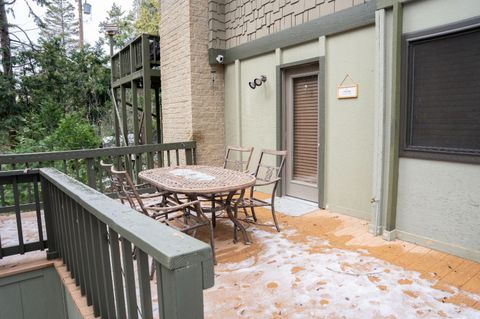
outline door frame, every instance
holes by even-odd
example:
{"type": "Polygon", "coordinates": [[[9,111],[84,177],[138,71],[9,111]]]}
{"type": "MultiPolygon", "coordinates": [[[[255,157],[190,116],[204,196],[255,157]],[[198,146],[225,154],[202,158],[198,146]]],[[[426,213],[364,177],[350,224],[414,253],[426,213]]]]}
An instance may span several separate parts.
{"type": "Polygon", "coordinates": [[[314,202],[318,202],[318,150],[320,143],[319,138],[318,123],[316,128],[317,160],[316,165],[317,171],[317,175],[315,179],[315,184],[312,184],[301,181],[295,180],[293,175],[294,169],[294,146],[295,144],[293,140],[295,135],[294,128],[294,120],[295,108],[294,100],[295,96],[294,89],[294,83],[295,79],[314,76],[316,77],[317,85],[317,120],[319,119],[318,100],[318,82],[319,72],[317,64],[308,64],[305,66],[300,66],[284,70],[285,75],[284,94],[285,113],[284,114],[285,120],[284,122],[287,134],[283,135],[284,141],[285,149],[289,150],[287,157],[283,179],[283,183],[285,187],[285,194],[294,197],[314,202]],[[306,197],[299,197],[293,194],[294,193],[305,193],[306,197]]]}
{"type": "MultiPolygon", "coordinates": [[[[286,141],[284,131],[287,127],[286,122],[286,95],[285,88],[286,80],[285,71],[289,69],[316,64],[318,64],[318,132],[319,136],[318,159],[318,207],[325,208],[325,151],[326,147],[325,142],[325,118],[326,114],[325,109],[326,94],[325,85],[325,56],[313,58],[280,65],[276,66],[276,76],[277,94],[276,98],[277,110],[276,124],[277,130],[277,149],[286,149],[286,141]]],[[[277,195],[284,196],[286,188],[285,186],[286,178],[282,178],[282,182],[279,187],[277,195]]],[[[286,176],[285,166],[281,176],[286,176]]]]}

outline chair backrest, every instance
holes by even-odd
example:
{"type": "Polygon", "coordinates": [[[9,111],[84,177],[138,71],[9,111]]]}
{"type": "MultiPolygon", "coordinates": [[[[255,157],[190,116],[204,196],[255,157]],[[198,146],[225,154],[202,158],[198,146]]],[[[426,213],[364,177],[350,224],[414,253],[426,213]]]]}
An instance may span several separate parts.
{"type": "Polygon", "coordinates": [[[111,179],[113,184],[116,189],[118,197],[123,203],[127,201],[133,209],[139,211],[148,216],[149,215],[139,194],[129,174],[125,171],[118,171],[113,167],[111,167],[111,179]]]}
{"type": "Polygon", "coordinates": [[[254,148],[250,147],[246,148],[233,146],[228,146],[225,157],[224,162],[223,168],[231,169],[232,170],[244,172],[248,170],[248,169],[254,148]],[[239,154],[239,159],[232,158],[234,153],[239,154]],[[244,154],[246,158],[245,161],[242,157],[242,154],[244,154]]]}
{"type": "Polygon", "coordinates": [[[280,178],[282,172],[286,157],[288,151],[280,151],[274,150],[262,149],[258,163],[255,173],[255,177],[257,178],[257,181],[264,182],[268,183],[274,179],[280,178]],[[268,160],[269,157],[274,159],[277,164],[271,165],[265,164],[265,160],[268,160]]]}

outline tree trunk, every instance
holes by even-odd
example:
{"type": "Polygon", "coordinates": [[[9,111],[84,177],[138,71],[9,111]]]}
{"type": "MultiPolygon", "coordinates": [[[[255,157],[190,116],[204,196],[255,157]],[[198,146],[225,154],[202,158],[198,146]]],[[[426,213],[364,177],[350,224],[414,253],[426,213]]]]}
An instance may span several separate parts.
{"type": "MultiPolygon", "coordinates": [[[[12,62],[11,44],[10,40],[8,19],[6,9],[6,5],[4,0],[0,0],[0,46],[3,71],[3,76],[5,79],[8,86],[7,90],[10,90],[12,94],[7,94],[7,97],[2,102],[4,105],[4,111],[2,115],[8,117],[18,112],[15,97],[15,85],[12,62]]],[[[10,127],[9,134],[11,146],[12,148],[15,143],[16,139],[16,128],[10,127]]],[[[5,127],[0,128],[4,129],[5,127]]]]}
{"type": "Polygon", "coordinates": [[[5,0],[0,0],[0,44],[2,52],[1,57],[2,55],[2,60],[3,72],[5,76],[11,78],[13,77],[12,64],[11,50],[9,34],[9,30],[8,19],[5,6],[5,0]]]}

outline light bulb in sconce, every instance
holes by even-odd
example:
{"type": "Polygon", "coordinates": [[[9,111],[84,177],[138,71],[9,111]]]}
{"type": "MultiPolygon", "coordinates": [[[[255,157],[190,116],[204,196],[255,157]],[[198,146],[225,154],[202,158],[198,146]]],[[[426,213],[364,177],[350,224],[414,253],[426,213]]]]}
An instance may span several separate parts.
{"type": "Polygon", "coordinates": [[[260,86],[265,82],[267,81],[267,77],[265,75],[261,75],[260,77],[254,79],[253,81],[249,82],[249,84],[250,88],[254,89],[258,86],[260,86]]]}

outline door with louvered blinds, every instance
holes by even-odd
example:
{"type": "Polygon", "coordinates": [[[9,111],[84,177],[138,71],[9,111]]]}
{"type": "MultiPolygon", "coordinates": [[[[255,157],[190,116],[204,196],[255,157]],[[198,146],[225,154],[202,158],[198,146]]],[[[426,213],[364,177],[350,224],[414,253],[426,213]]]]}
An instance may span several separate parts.
{"type": "Polygon", "coordinates": [[[317,186],[318,176],[318,143],[319,139],[318,132],[318,103],[319,99],[318,80],[318,70],[306,69],[303,68],[298,70],[293,70],[286,73],[286,87],[287,91],[286,98],[287,149],[290,155],[287,164],[286,194],[295,197],[312,201],[318,201],[318,190],[317,186]]]}

